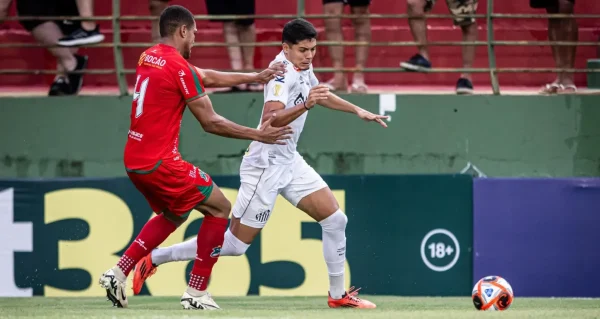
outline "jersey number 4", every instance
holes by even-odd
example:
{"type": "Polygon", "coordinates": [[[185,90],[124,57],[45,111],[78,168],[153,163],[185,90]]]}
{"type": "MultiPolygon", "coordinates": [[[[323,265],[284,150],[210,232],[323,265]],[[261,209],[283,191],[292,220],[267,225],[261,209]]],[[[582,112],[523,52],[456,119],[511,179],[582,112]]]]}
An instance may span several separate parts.
{"type": "Polygon", "coordinates": [[[137,91],[138,87],[138,84],[141,77],[141,75],[138,75],[134,88],[133,101],[137,102],[135,118],[138,118],[142,115],[143,111],[143,107],[144,99],[148,85],[149,81],[149,77],[145,79],[142,81],[140,86],[139,91],[137,91]]]}

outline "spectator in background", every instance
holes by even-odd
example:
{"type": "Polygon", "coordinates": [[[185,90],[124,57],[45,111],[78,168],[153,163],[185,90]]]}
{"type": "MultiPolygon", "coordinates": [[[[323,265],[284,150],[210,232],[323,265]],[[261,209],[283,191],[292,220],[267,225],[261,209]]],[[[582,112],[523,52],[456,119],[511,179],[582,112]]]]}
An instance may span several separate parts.
{"type": "MultiPolygon", "coordinates": [[[[227,44],[251,43],[256,41],[256,37],[255,20],[251,18],[249,19],[225,20],[213,19],[212,22],[223,22],[224,39],[227,44]]],[[[255,15],[255,0],[206,0],[207,11],[209,15],[255,15]]],[[[251,46],[229,46],[227,48],[232,69],[236,71],[244,70],[249,71],[254,69],[254,57],[255,47],[251,46]]],[[[260,84],[247,84],[233,87],[225,92],[253,91],[262,91],[264,87],[260,84]]]]}
{"type": "MultiPolygon", "coordinates": [[[[325,14],[333,14],[338,15],[343,13],[344,5],[350,5],[352,14],[369,14],[369,7],[371,0],[323,0],[323,8],[325,14]]],[[[371,30],[369,17],[352,18],[355,34],[355,41],[371,42],[371,30]]],[[[325,30],[328,41],[343,41],[341,18],[325,19],[325,30]]],[[[333,78],[325,83],[332,91],[347,91],[347,80],[346,75],[342,72],[336,72],[333,78]]],[[[343,68],[344,46],[329,46],[329,50],[334,68],[343,68]]],[[[368,88],[365,81],[363,72],[356,72],[353,76],[353,82],[351,86],[351,92],[366,93],[368,88]]],[[[356,68],[361,69],[365,67],[368,56],[369,46],[355,46],[356,68]]]]}
{"type": "Polygon", "coordinates": [[[58,40],[58,44],[62,46],[76,46],[99,43],[103,41],[105,37],[100,33],[98,24],[93,19],[93,0],[76,0],[77,8],[80,16],[84,18],[88,18],[88,20],[79,20],[79,27],[66,36],[58,40]]]}
{"type": "MultiPolygon", "coordinates": [[[[50,96],[77,94],[81,88],[83,79],[83,74],[76,74],[71,71],[81,71],[85,69],[87,65],[87,56],[77,55],[76,49],[57,47],[47,48],[57,60],[57,69],[60,73],[55,78],[50,88],[49,93],[50,96]]],[[[37,20],[19,21],[33,36],[39,44],[48,45],[56,45],[58,40],[66,34],[70,34],[82,26],[77,21],[71,22],[65,21],[37,20]]],[[[16,0],[18,16],[77,16],[79,14],[75,0],[47,0],[43,1],[31,0],[16,0]]],[[[0,9],[9,7],[12,0],[0,0],[0,9]]]]}
{"type": "Polygon", "coordinates": [[[11,4],[11,0],[0,0],[0,23],[1,25],[4,21],[4,20],[8,15],[8,11],[11,4]]]}
{"type": "MultiPolygon", "coordinates": [[[[149,9],[152,16],[159,17],[164,9],[168,6],[169,0],[149,0],[149,9]]],[[[157,19],[152,21],[152,43],[158,43],[160,39],[159,24],[159,20],[157,19]]]]}
{"type": "MultiPolygon", "coordinates": [[[[418,47],[419,52],[410,58],[408,61],[400,63],[400,66],[409,71],[425,71],[432,67],[427,46],[423,45],[427,42],[427,27],[425,19],[421,17],[427,12],[431,10],[436,0],[407,0],[407,12],[409,16],[409,25],[415,42],[421,43],[418,47]]],[[[477,9],[478,0],[446,0],[450,12],[455,15],[466,14],[475,14],[477,9]]],[[[455,17],[454,24],[460,26],[463,34],[463,41],[477,41],[477,26],[474,18],[467,18],[455,17]]],[[[462,73],[456,84],[456,92],[459,94],[469,94],[473,93],[473,87],[471,75],[468,73],[462,73]]],[[[462,46],[463,68],[472,68],[475,56],[475,46],[462,46]]]]}
{"type": "MultiPolygon", "coordinates": [[[[578,26],[575,18],[550,18],[548,21],[548,33],[550,41],[561,41],[576,42],[578,39],[578,26]]],[[[574,74],[571,72],[559,72],[554,82],[548,84],[539,92],[543,94],[569,93],[573,93],[577,91],[574,81],[574,74]]],[[[530,6],[533,8],[545,8],[548,14],[574,14],[574,0],[530,0],[530,6]]],[[[553,55],[557,68],[574,68],[576,48],[576,46],[567,46],[551,45],[553,55]]]]}
{"type": "MultiPolygon", "coordinates": [[[[222,22],[225,43],[231,44],[246,43],[251,43],[256,41],[255,19],[241,19],[233,20],[216,18],[209,20],[213,22],[222,22]]],[[[255,0],[205,0],[207,11],[209,15],[255,15],[255,0]]],[[[254,69],[254,56],[255,48],[252,46],[229,46],[227,49],[232,69],[238,71],[244,70],[249,71],[254,69]]],[[[171,0],[149,0],[151,14],[157,16],[167,7],[167,3],[171,0]]],[[[263,85],[257,83],[253,84],[245,84],[233,87],[225,92],[262,91],[263,85]]],[[[160,38],[158,30],[158,20],[152,24],[152,33],[153,41],[157,42],[160,38]]]]}

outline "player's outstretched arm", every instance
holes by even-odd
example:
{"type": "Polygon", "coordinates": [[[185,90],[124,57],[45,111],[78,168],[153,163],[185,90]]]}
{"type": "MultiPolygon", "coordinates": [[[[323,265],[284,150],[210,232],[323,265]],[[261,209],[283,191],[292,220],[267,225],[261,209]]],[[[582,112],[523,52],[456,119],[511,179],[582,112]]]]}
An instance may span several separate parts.
{"type": "Polygon", "coordinates": [[[260,129],[254,129],[237,124],[217,114],[214,110],[211,102],[209,96],[204,96],[187,103],[189,108],[199,122],[205,131],[213,134],[231,138],[253,140],[268,144],[278,144],[282,145],[286,144],[285,140],[290,138],[292,131],[290,127],[273,127],[271,124],[275,118],[274,116],[264,123],[260,129]]]}
{"type": "Polygon", "coordinates": [[[310,109],[310,107],[307,107],[304,102],[303,102],[290,108],[285,108],[284,104],[278,101],[267,101],[264,106],[262,121],[260,122],[264,122],[275,116],[277,117],[272,121],[272,126],[276,127],[280,127],[288,125],[306,111],[310,109]]]}
{"type": "Polygon", "coordinates": [[[327,108],[355,114],[365,121],[373,121],[379,123],[382,127],[387,127],[387,124],[382,120],[390,118],[389,116],[377,115],[365,110],[354,104],[347,101],[332,93],[329,93],[328,98],[320,100],[317,103],[327,108]]]}
{"type": "Polygon", "coordinates": [[[280,62],[276,62],[268,68],[259,73],[248,73],[223,72],[207,69],[201,69],[196,66],[196,69],[201,75],[205,87],[229,87],[249,83],[259,83],[263,84],[267,83],[276,76],[282,76],[286,71],[284,64],[280,62]]]}
{"type": "MultiPolygon", "coordinates": [[[[319,101],[327,98],[329,90],[326,85],[321,85],[312,88],[305,102],[301,102],[293,107],[285,108],[283,101],[288,99],[281,96],[288,96],[284,95],[274,96],[280,100],[267,100],[264,107],[262,121],[265,121],[273,115],[277,115],[276,119],[273,121],[272,125],[277,127],[284,126],[289,124],[305,112],[311,109],[319,101]]],[[[286,88],[283,90],[287,90],[287,86],[286,88]]]]}

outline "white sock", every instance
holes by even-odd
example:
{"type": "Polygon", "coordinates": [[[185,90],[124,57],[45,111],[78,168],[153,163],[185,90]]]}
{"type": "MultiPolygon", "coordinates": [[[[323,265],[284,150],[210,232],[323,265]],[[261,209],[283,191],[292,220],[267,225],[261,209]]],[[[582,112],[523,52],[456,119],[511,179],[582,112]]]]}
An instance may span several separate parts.
{"type": "Polygon", "coordinates": [[[152,263],[157,266],[162,264],[174,261],[181,261],[194,260],[196,256],[197,248],[197,241],[196,237],[194,237],[184,242],[167,247],[162,248],[158,248],[152,251],[151,255],[152,259],[152,263]]]}
{"type": "Polygon", "coordinates": [[[192,288],[188,286],[186,290],[186,292],[192,296],[193,297],[201,297],[207,294],[207,292],[206,290],[202,291],[192,288]]]}
{"type": "Polygon", "coordinates": [[[225,232],[224,240],[223,247],[222,247],[220,256],[239,256],[244,254],[250,245],[243,242],[233,235],[229,229],[225,232]]]}
{"type": "Polygon", "coordinates": [[[127,281],[127,277],[123,272],[118,266],[114,266],[112,269],[114,273],[117,280],[123,283],[127,281]]]}
{"type": "MultiPolygon", "coordinates": [[[[197,239],[194,237],[187,241],[167,247],[154,249],[151,253],[152,255],[152,263],[157,266],[166,263],[176,261],[186,261],[195,259],[197,250],[197,239]]],[[[229,228],[225,234],[224,241],[220,256],[238,256],[243,255],[250,245],[241,241],[231,233],[229,228]]]]}
{"type": "Polygon", "coordinates": [[[346,258],[346,243],[345,230],[347,222],[347,217],[340,209],[333,214],[319,223],[322,227],[323,252],[329,275],[330,285],[329,291],[330,295],[333,299],[341,299],[345,292],[344,283],[344,266],[346,258]]]}
{"type": "Polygon", "coordinates": [[[342,274],[337,276],[329,275],[330,287],[330,294],[333,299],[341,299],[345,293],[344,284],[345,277],[343,273],[342,274]]]}

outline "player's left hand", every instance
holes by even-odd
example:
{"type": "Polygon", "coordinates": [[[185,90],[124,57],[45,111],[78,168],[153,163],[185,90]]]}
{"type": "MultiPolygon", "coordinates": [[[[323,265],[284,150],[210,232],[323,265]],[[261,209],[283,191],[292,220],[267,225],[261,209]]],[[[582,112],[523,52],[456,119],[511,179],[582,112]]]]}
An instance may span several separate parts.
{"type": "Polygon", "coordinates": [[[382,127],[387,128],[387,124],[382,120],[390,118],[388,117],[390,116],[377,115],[372,113],[365,110],[360,110],[357,114],[360,118],[366,121],[373,121],[379,123],[382,127]]]}
{"type": "Polygon", "coordinates": [[[265,84],[277,76],[282,76],[286,73],[286,69],[285,65],[281,62],[278,62],[273,64],[268,68],[264,70],[256,75],[256,80],[258,83],[265,84]]]}

